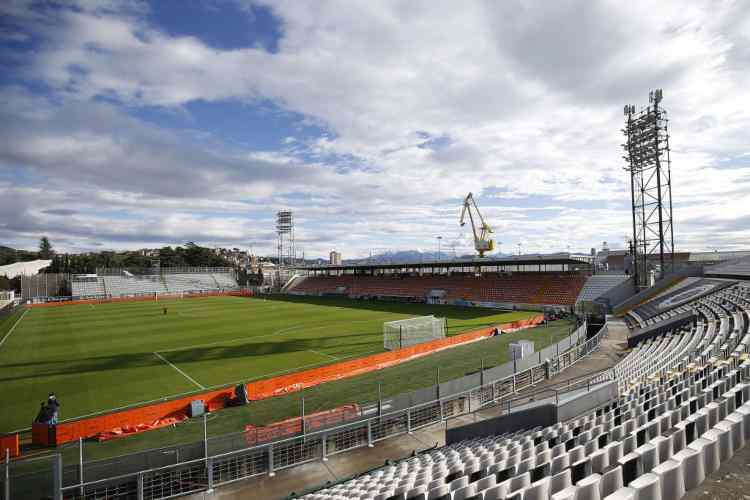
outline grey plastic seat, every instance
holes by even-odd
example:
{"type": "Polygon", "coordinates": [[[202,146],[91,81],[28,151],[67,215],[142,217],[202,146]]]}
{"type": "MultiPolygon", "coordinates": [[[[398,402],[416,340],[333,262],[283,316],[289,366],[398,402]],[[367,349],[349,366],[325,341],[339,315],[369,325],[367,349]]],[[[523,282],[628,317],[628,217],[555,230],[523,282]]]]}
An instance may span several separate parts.
{"type": "Polygon", "coordinates": [[[668,460],[653,468],[652,473],[658,476],[660,481],[662,500],[680,500],[685,494],[685,484],[682,463],[674,460],[668,460]]]}
{"type": "Polygon", "coordinates": [[[533,483],[523,490],[522,500],[548,500],[550,496],[550,477],[545,477],[533,483]]]}
{"type": "Polygon", "coordinates": [[[577,491],[577,486],[570,486],[558,492],[551,495],[550,500],[575,500],[577,491]]]}
{"type": "Polygon", "coordinates": [[[563,490],[568,487],[572,486],[571,477],[571,472],[568,468],[552,476],[550,480],[550,493],[553,494],[563,490]]]}
{"type": "Polygon", "coordinates": [[[591,454],[591,468],[594,473],[601,473],[609,467],[609,452],[605,449],[601,449],[591,454]]]}
{"type": "Polygon", "coordinates": [[[731,441],[731,432],[714,427],[702,435],[701,437],[712,440],[717,442],[718,446],[720,463],[730,459],[734,454],[731,441]]]}
{"type": "Polygon", "coordinates": [[[672,436],[658,436],[654,438],[649,443],[656,447],[658,459],[660,463],[669,459],[670,459],[673,453],[672,444],[672,436]]]}
{"type": "Polygon", "coordinates": [[[449,485],[451,491],[455,491],[464,487],[468,485],[469,484],[469,480],[468,476],[463,476],[461,477],[456,479],[452,481],[449,485]]]}
{"type": "Polygon", "coordinates": [[[604,449],[608,451],[609,455],[609,464],[616,464],[623,455],[623,450],[622,443],[618,442],[613,442],[606,445],[604,449]]]}
{"type": "Polygon", "coordinates": [[[717,470],[718,470],[720,462],[719,457],[718,443],[715,441],[703,438],[698,438],[689,445],[687,448],[695,450],[701,454],[705,471],[705,475],[709,475],[717,470]]]}
{"type": "Polygon", "coordinates": [[[530,475],[527,471],[526,473],[520,474],[509,480],[508,485],[508,491],[513,492],[528,487],[531,483],[530,479],[530,475]]]}
{"type": "Polygon", "coordinates": [[[623,482],[622,469],[619,465],[615,467],[611,468],[606,472],[602,474],[601,483],[601,495],[605,497],[624,487],[623,482]]]}
{"type": "Polygon", "coordinates": [[[571,462],[567,454],[563,455],[553,458],[551,465],[551,474],[556,474],[569,467],[571,462]]]}
{"type": "Polygon", "coordinates": [[[407,500],[426,500],[427,496],[427,488],[421,484],[420,486],[416,486],[407,492],[406,497],[407,500]]]}
{"type": "Polygon", "coordinates": [[[743,435],[743,439],[746,444],[750,439],[750,411],[746,412],[741,411],[741,408],[739,408],[732,413],[726,418],[729,420],[738,421],[742,422],[743,435]]]}
{"type": "Polygon", "coordinates": [[[731,419],[728,417],[731,415],[727,415],[727,417],[716,425],[716,429],[725,430],[730,433],[730,437],[732,450],[732,454],[744,447],[745,442],[744,437],[743,424],[741,420],[731,419]]]}
{"type": "Polygon", "coordinates": [[[662,500],[661,493],[660,477],[652,473],[645,473],[637,478],[628,485],[635,492],[634,496],[634,500],[662,500]]]}
{"type": "Polygon", "coordinates": [[[477,494],[477,489],[475,484],[470,484],[454,491],[453,496],[453,500],[466,500],[475,497],[477,494]]]}
{"type": "Polygon", "coordinates": [[[441,499],[439,500],[445,499],[447,500],[451,498],[451,490],[447,484],[443,484],[443,485],[430,489],[427,496],[427,500],[436,500],[441,499]]]}
{"type": "Polygon", "coordinates": [[[577,490],[575,498],[577,500],[601,500],[601,474],[594,473],[577,482],[576,484],[577,490]]]}
{"type": "Polygon", "coordinates": [[[659,464],[659,459],[657,451],[655,447],[649,443],[647,443],[640,447],[635,450],[634,453],[640,456],[641,460],[642,471],[645,473],[651,471],[655,466],[659,464]]]}
{"type": "Polygon", "coordinates": [[[504,500],[506,496],[507,492],[507,484],[501,484],[492,487],[484,491],[484,495],[483,500],[504,500]]]}
{"type": "Polygon", "coordinates": [[[490,475],[485,477],[476,482],[477,491],[483,491],[488,489],[496,485],[496,475],[490,475]]]}

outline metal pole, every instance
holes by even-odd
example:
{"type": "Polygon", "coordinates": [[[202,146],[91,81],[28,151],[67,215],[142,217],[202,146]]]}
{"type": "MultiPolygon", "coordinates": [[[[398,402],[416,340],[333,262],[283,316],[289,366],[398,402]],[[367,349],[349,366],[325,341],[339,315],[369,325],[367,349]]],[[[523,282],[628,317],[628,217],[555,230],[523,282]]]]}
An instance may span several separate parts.
{"type": "Polygon", "coordinates": [[[271,477],[275,476],[274,465],[273,444],[271,444],[268,448],[268,466],[269,474],[268,472],[269,477],[271,477]]]}
{"type": "Polygon", "coordinates": [[[437,399],[439,400],[441,396],[440,393],[440,368],[436,366],[436,377],[435,381],[436,385],[436,391],[437,399]]]}
{"type": "Polygon", "coordinates": [[[63,500],[62,491],[63,482],[62,479],[62,458],[59,453],[54,456],[53,461],[53,500],[63,500]]]}
{"type": "Polygon", "coordinates": [[[380,380],[378,383],[378,417],[382,417],[382,383],[380,380]]]}
{"type": "Polygon", "coordinates": [[[10,475],[9,471],[10,467],[10,450],[6,447],[5,460],[5,468],[4,491],[4,500],[10,500],[10,475]]]}
{"type": "Polygon", "coordinates": [[[301,410],[300,408],[301,415],[302,433],[304,437],[306,435],[305,414],[305,402],[304,395],[302,395],[301,398],[301,410]]]}
{"type": "Polygon", "coordinates": [[[144,474],[142,471],[138,473],[137,478],[137,500],[144,500],[144,474]]]}
{"type": "Polygon", "coordinates": [[[368,420],[367,423],[367,433],[368,447],[370,448],[374,447],[373,441],[372,430],[372,420],[368,420]]]}
{"type": "Polygon", "coordinates": [[[80,493],[83,498],[84,495],[84,485],[83,487],[84,482],[83,449],[83,441],[82,437],[79,437],[79,471],[80,483],[81,487],[80,488],[80,493]]]}
{"type": "Polygon", "coordinates": [[[204,457],[208,459],[208,450],[207,429],[207,415],[204,411],[203,415],[203,419],[204,441],[204,457]]]}
{"type": "Polygon", "coordinates": [[[480,386],[484,386],[484,358],[481,358],[480,373],[480,386]]]}

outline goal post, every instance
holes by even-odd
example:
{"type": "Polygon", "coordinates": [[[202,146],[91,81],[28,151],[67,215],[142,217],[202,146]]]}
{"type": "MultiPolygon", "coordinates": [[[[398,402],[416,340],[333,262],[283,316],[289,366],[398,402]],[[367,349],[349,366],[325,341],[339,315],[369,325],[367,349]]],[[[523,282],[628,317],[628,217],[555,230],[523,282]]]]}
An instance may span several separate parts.
{"type": "Polygon", "coordinates": [[[386,322],[383,325],[384,339],[384,348],[387,350],[395,350],[446,337],[445,319],[432,316],[422,316],[408,319],[386,322]]]}

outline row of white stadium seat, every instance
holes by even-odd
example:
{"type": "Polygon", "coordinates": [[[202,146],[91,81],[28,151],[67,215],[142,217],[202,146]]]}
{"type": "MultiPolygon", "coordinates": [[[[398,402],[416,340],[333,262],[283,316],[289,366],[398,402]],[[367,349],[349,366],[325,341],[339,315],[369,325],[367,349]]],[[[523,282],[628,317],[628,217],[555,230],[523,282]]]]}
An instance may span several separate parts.
{"type": "Polygon", "coordinates": [[[737,285],[660,315],[661,321],[684,310],[697,310],[699,319],[693,327],[679,329],[637,345],[613,370],[621,392],[616,400],[575,420],[510,435],[468,440],[430,451],[303,497],[309,500],[351,499],[402,500],[643,500],[676,500],[695,487],[750,440],[750,384],[744,382],[750,375],[748,316],[750,309],[750,291],[742,285],[737,285]]]}
{"type": "Polygon", "coordinates": [[[89,278],[72,281],[72,295],[79,297],[89,297],[139,295],[153,293],[165,294],[234,289],[238,289],[238,283],[230,273],[178,273],[172,274],[137,276],[112,276],[108,275],[100,276],[95,279],[89,278]]]}

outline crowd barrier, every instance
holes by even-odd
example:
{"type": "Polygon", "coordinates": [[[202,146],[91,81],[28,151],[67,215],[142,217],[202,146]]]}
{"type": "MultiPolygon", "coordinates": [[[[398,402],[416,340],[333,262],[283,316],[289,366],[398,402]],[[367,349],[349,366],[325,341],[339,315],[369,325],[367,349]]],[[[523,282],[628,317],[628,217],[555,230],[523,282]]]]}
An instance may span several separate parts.
{"type": "MultiPolygon", "coordinates": [[[[445,349],[475,341],[492,334],[495,327],[489,327],[401,349],[397,351],[380,353],[267,379],[250,382],[246,386],[250,400],[261,400],[298,391],[324,383],[358,375],[392,366],[445,349]]],[[[203,400],[208,412],[225,408],[234,396],[234,387],[222,389],[198,393],[176,399],[123,410],[102,415],[64,422],[57,424],[53,440],[49,444],[61,444],[83,438],[85,439],[123,427],[134,428],[166,418],[173,418],[186,415],[191,402],[195,400],[203,400]]],[[[530,318],[496,326],[502,330],[508,332],[537,325],[544,321],[543,314],[530,318]]],[[[33,441],[38,444],[46,444],[37,441],[33,441]]]]}
{"type": "Polygon", "coordinates": [[[94,305],[99,304],[127,302],[154,301],[160,299],[191,298],[195,298],[217,296],[236,296],[249,297],[254,295],[250,290],[238,290],[236,291],[219,291],[195,292],[157,293],[135,296],[98,298],[71,300],[52,301],[43,303],[29,304],[26,307],[33,308],[38,308],[59,307],[73,305],[90,304],[94,305]]]}

